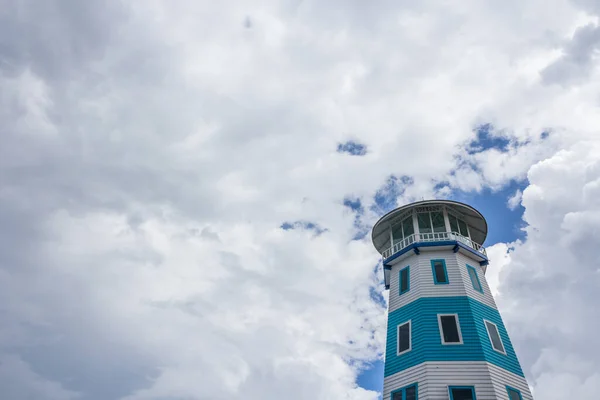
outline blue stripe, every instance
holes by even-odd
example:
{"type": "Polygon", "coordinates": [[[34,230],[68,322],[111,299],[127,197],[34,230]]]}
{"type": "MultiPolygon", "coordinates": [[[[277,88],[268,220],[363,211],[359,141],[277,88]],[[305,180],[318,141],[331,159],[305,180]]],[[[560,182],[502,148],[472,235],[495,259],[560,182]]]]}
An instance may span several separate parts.
{"type": "Polygon", "coordinates": [[[389,376],[424,362],[433,361],[486,361],[522,377],[524,375],[501,317],[498,311],[469,297],[424,297],[416,300],[388,314],[388,324],[384,376],[389,376]],[[442,345],[438,322],[437,314],[458,314],[463,343],[459,345],[442,345]],[[397,326],[411,319],[411,328],[412,350],[397,357],[397,326]],[[484,323],[484,319],[496,324],[506,351],[506,355],[494,351],[487,333],[484,323]]]}

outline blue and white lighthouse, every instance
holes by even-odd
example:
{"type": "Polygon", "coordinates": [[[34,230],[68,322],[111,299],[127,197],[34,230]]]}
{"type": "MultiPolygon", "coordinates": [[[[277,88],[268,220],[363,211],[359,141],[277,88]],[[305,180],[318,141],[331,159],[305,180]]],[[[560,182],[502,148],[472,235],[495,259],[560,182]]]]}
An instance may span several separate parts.
{"type": "Polygon", "coordinates": [[[434,200],[417,202],[395,209],[380,219],[373,228],[372,237],[373,244],[383,257],[385,284],[389,291],[389,302],[383,400],[531,400],[532,396],[516,354],[485,278],[488,259],[483,244],[487,235],[486,219],[475,209],[465,204],[453,201],[434,200]]]}

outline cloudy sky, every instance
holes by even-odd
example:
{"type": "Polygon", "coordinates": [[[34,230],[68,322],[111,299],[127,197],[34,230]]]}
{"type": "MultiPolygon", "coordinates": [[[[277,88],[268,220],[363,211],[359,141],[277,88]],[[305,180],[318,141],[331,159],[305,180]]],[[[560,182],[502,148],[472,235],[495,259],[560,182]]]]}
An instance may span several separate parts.
{"type": "Polygon", "coordinates": [[[600,390],[600,252],[600,2],[593,0],[420,1],[296,0],[271,1],[109,0],[0,0],[0,398],[52,400],[324,399],[375,400],[381,387],[387,293],[383,289],[379,257],[366,234],[378,217],[395,206],[424,198],[448,198],[466,201],[482,210],[490,224],[488,277],[537,400],[596,399],[600,390]]]}

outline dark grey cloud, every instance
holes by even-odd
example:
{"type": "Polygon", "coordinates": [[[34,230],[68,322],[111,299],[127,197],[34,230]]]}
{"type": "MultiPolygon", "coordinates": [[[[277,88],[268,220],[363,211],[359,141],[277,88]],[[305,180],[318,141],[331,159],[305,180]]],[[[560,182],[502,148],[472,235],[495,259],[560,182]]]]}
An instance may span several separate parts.
{"type": "Polygon", "coordinates": [[[571,84],[584,82],[597,64],[598,57],[600,54],[600,26],[593,24],[588,25],[578,28],[569,42],[565,44],[563,50],[564,54],[556,61],[547,67],[542,72],[542,78],[547,83],[571,84]]]}
{"type": "Polygon", "coordinates": [[[65,81],[72,78],[73,74],[81,74],[84,68],[103,57],[107,48],[114,40],[118,40],[120,24],[128,13],[127,7],[119,1],[95,2],[79,2],[75,0],[38,2],[29,0],[21,1],[3,0],[0,4],[0,61],[3,73],[18,74],[21,68],[31,68],[36,75],[52,81],[60,80],[65,81]]]}

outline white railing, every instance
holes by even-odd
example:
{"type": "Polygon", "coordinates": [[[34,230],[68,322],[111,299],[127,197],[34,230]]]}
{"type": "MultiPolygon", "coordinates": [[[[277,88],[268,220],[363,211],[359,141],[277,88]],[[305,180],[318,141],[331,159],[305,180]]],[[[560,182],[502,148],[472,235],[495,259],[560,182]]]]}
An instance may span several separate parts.
{"type": "Polygon", "coordinates": [[[485,248],[481,245],[473,241],[469,238],[463,236],[456,232],[440,232],[436,233],[415,233],[394,244],[389,248],[383,252],[382,256],[385,259],[400,251],[416,242],[427,242],[450,241],[456,241],[460,242],[487,256],[485,248]]]}

